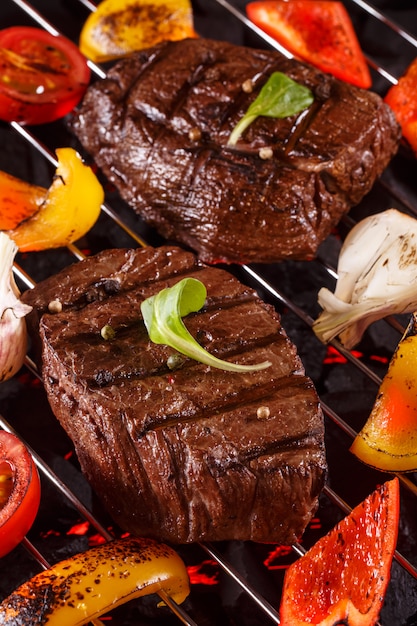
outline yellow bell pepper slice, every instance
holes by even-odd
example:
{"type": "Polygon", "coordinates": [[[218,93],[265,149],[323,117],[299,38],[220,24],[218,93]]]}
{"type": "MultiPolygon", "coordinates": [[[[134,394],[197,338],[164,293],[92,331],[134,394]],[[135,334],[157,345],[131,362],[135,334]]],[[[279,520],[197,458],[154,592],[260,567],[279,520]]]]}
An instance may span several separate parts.
{"type": "Polygon", "coordinates": [[[39,207],[36,212],[13,228],[5,231],[18,247],[20,252],[36,251],[68,245],[79,239],[90,230],[99,217],[101,205],[104,199],[104,190],[91,168],[84,164],[79,154],[73,148],[58,148],[56,152],[58,163],[54,179],[49,189],[44,189],[41,203],[42,188],[35,188],[26,182],[26,196],[24,182],[21,187],[23,191],[21,195],[22,203],[26,197],[28,204],[35,203],[39,207]]]}
{"type": "Polygon", "coordinates": [[[41,624],[46,623],[50,626],[81,626],[126,602],[135,598],[163,591],[178,604],[183,602],[189,594],[189,579],[185,565],[177,553],[168,546],[149,539],[127,537],[100,545],[62,561],[41,572],[12,592],[0,605],[0,623],[4,626],[20,623],[23,615],[25,623],[41,624]]]}
{"type": "Polygon", "coordinates": [[[192,8],[189,0],[103,0],[98,6],[96,10],[90,14],[84,24],[80,35],[79,46],[82,53],[88,58],[97,63],[113,60],[127,55],[134,51],[150,47],[162,41],[169,40],[174,41],[197,36],[194,30],[192,8]]]}
{"type": "Polygon", "coordinates": [[[391,360],[386,374],[382,381],[377,397],[369,417],[364,426],[355,439],[350,449],[352,453],[365,463],[382,471],[399,472],[417,471],[417,313],[414,313],[410,323],[391,360]]]}

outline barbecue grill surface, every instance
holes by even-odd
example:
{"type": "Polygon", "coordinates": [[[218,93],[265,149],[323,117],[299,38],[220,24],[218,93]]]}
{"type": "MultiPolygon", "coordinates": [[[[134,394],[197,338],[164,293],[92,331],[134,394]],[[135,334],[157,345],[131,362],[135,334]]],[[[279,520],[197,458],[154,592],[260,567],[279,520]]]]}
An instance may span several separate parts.
{"type": "MultiPolygon", "coordinates": [[[[229,267],[243,282],[255,287],[263,298],[273,304],[282,316],[283,326],[297,346],[307,372],[315,383],[325,408],[329,483],[316,518],[303,537],[302,546],[307,548],[345,515],[344,502],[353,507],[390,476],[367,468],[348,453],[353,431],[358,431],[366,420],[375,398],[378,386],[408,318],[395,318],[393,325],[383,320],[373,325],[352,355],[320,345],[311,330],[311,320],[318,316],[317,291],[323,286],[334,287],[334,278],[328,268],[335,268],[341,243],[352,223],[370,214],[392,207],[417,215],[416,160],[403,146],[381,179],[360,206],[354,208],[332,236],[322,245],[317,261],[229,267]]],[[[28,538],[50,564],[94,544],[99,531],[107,537],[120,533],[103,511],[81,474],[70,442],[51,413],[42,385],[30,367],[25,366],[16,377],[0,386],[0,426],[8,428],[8,423],[33,448],[41,470],[43,491],[40,511],[28,538]],[[70,499],[45,471],[45,463],[80,500],[70,499]]],[[[255,626],[273,623],[279,605],[284,566],[297,557],[297,549],[279,550],[274,546],[230,542],[214,546],[187,546],[178,550],[193,573],[192,593],[184,605],[187,616],[180,619],[200,626],[225,625],[255,626]],[[228,572],[222,558],[260,598],[261,607],[228,572]]],[[[398,548],[401,557],[393,563],[392,576],[380,622],[383,626],[412,626],[417,624],[417,583],[415,571],[417,564],[417,491],[415,475],[410,473],[401,483],[401,521],[398,548]]],[[[368,14],[353,1],[346,0],[345,4],[351,15],[364,51],[373,62],[374,89],[383,95],[392,81],[377,68],[382,68],[392,77],[398,77],[417,54],[416,45],[374,16],[368,14]]],[[[201,35],[256,47],[267,47],[271,44],[248,27],[240,17],[245,4],[242,0],[197,0],[193,3],[197,30],[201,35]]],[[[40,185],[49,186],[55,167],[19,129],[0,122],[0,169],[40,185]]],[[[35,0],[30,4],[66,36],[77,41],[81,26],[88,13],[88,3],[77,0],[35,0]]],[[[179,624],[179,619],[169,607],[156,609],[157,599],[150,597],[115,610],[105,623],[117,625],[179,624]]],[[[21,545],[0,561],[0,598],[42,568],[30,551],[30,545],[21,545]]],[[[76,247],[86,255],[111,247],[140,245],[104,211],[95,227],[76,247]]],[[[18,255],[17,263],[36,283],[77,258],[77,250],[62,250],[18,255]]],[[[373,7],[417,38],[417,9],[414,1],[374,0],[373,7]]],[[[162,242],[107,185],[106,203],[123,222],[149,244],[157,245],[162,242]]],[[[61,146],[79,147],[64,121],[27,129],[49,152],[61,146]]],[[[35,25],[33,21],[13,0],[3,0],[0,9],[0,27],[21,24],[35,25]]],[[[19,286],[24,290],[29,284],[18,275],[19,286]]]]}

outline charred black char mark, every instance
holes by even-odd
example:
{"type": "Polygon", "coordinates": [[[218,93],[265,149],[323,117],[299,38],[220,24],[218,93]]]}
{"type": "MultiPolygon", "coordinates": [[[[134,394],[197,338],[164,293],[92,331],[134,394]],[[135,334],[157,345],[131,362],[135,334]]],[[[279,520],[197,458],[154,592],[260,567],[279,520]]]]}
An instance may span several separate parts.
{"type": "MultiPolygon", "coordinates": [[[[284,390],[290,396],[300,391],[312,389],[312,385],[310,380],[301,374],[294,382],[294,376],[283,376],[281,379],[259,383],[239,390],[239,392],[233,392],[216,397],[213,401],[202,406],[195,406],[195,408],[186,412],[174,413],[164,416],[158,420],[154,415],[150,415],[145,419],[143,430],[135,432],[135,437],[140,438],[148,431],[171,426],[180,423],[195,422],[204,419],[208,419],[212,416],[218,416],[227,412],[231,412],[241,406],[248,404],[253,405],[253,413],[256,414],[256,406],[268,405],[274,393],[284,390]]],[[[294,438],[289,437],[287,441],[294,441],[294,438]]]]}
{"type": "MultiPolygon", "coordinates": [[[[118,371],[116,375],[105,369],[98,369],[92,378],[87,380],[91,388],[109,386],[125,380],[144,379],[151,377],[159,377],[171,374],[178,369],[194,368],[197,362],[186,357],[179,359],[177,367],[172,368],[168,360],[158,363],[156,367],[150,370],[145,367],[127,367],[118,371]]],[[[210,353],[220,359],[234,360],[245,353],[258,348],[268,347],[276,341],[282,338],[278,333],[252,341],[248,341],[236,346],[232,349],[213,349],[210,353]]],[[[124,337],[131,336],[132,332],[143,337],[148,335],[143,326],[138,324],[116,330],[114,340],[108,340],[108,350],[114,354],[120,353],[121,358],[124,352],[119,346],[124,337]]],[[[91,334],[78,335],[77,343],[85,341],[92,345],[102,345],[103,340],[96,332],[95,336],[91,334]]],[[[200,340],[209,336],[209,331],[200,331],[197,335],[197,339],[202,346],[209,347],[210,341],[200,340]]],[[[179,353],[172,351],[173,356],[179,353]]]]}
{"type": "MultiPolygon", "coordinates": [[[[136,367],[134,359],[125,360],[133,344],[142,345],[144,350],[149,342],[148,334],[140,315],[140,300],[137,304],[137,316],[133,316],[129,320],[123,319],[121,326],[113,326],[114,336],[106,341],[96,329],[83,333],[77,331],[74,337],[67,337],[67,345],[69,350],[73,350],[74,354],[81,350],[83,345],[99,348],[101,353],[105,352],[112,357],[119,355],[121,361],[126,360],[126,367],[120,369],[115,373],[100,366],[87,382],[91,388],[109,386],[121,381],[137,379],[139,381],[148,377],[164,376],[179,368],[193,368],[196,364],[195,360],[182,358],[174,369],[167,359],[157,363],[151,368],[141,365],[138,359],[136,367]]],[[[244,354],[260,348],[265,348],[283,340],[281,326],[277,326],[275,331],[261,337],[256,336],[249,339],[241,338],[221,341],[218,339],[212,346],[213,338],[210,327],[198,328],[195,333],[195,338],[201,346],[220,359],[235,359],[244,354]]],[[[252,303],[256,306],[260,301],[256,293],[249,289],[240,293],[235,297],[218,297],[214,294],[208,297],[204,306],[197,313],[192,313],[187,316],[188,323],[206,313],[220,313],[235,309],[252,303]]],[[[113,294],[109,291],[102,292],[101,288],[90,302],[102,302],[113,294]]],[[[125,296],[127,292],[122,292],[121,297],[125,296]]],[[[63,325],[68,323],[63,319],[63,325]]],[[[118,290],[114,292],[119,295],[118,290]]]]}
{"type": "Polygon", "coordinates": [[[93,284],[90,289],[85,292],[85,303],[89,303],[97,301],[101,301],[115,294],[119,293],[121,287],[119,281],[112,279],[104,279],[93,284]]]}

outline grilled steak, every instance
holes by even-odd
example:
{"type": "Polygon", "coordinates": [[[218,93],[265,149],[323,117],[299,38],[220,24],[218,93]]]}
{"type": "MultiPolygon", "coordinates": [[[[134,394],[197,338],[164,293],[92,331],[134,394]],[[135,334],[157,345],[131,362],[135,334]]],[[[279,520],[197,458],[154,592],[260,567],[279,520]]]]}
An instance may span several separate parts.
{"type": "Polygon", "coordinates": [[[92,85],[86,95],[73,127],[82,144],[132,207],[167,239],[179,242],[195,250],[204,262],[272,262],[287,258],[306,259],[314,256],[319,245],[344,214],[368,192],[397,149],[400,132],[392,112],[376,94],[353,87],[276,52],[237,47],[229,43],[200,39],[164,43],[119,62],[111,69],[107,78],[92,85]],[[313,90],[315,102],[306,113],[284,119],[258,118],[246,131],[235,149],[226,146],[230,133],[273,71],[280,71],[313,90]],[[266,147],[273,150],[272,158],[262,159],[259,150],[266,147]],[[253,84],[250,94],[243,86],[253,84]]]}
{"type": "Polygon", "coordinates": [[[43,376],[51,407],[73,441],[83,471],[115,521],[126,531],[175,543],[230,539],[288,543],[299,538],[317,507],[326,472],[322,414],[313,384],[305,375],[299,356],[280,324],[278,314],[252,291],[223,269],[203,265],[193,254],[167,246],[155,249],[105,251],[69,267],[23,294],[23,300],[35,307],[30,319],[32,336],[39,327],[43,345],[43,376]],[[140,314],[140,301],[186,276],[196,277],[206,285],[208,294],[204,308],[184,320],[189,330],[205,348],[218,357],[244,363],[273,362],[268,369],[246,373],[230,373],[186,359],[177,369],[170,369],[167,362],[173,349],[150,342],[140,314]],[[48,314],[48,303],[59,298],[63,311],[48,314]],[[113,339],[103,339],[100,330],[108,324],[116,331],[113,339]]]}

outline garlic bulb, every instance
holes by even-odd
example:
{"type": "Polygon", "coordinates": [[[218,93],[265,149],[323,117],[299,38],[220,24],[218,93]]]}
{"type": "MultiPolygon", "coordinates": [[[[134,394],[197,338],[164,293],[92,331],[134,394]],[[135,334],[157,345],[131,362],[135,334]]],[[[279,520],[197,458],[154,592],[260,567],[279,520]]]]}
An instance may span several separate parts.
{"type": "Polygon", "coordinates": [[[392,314],[409,313],[417,310],[417,220],[395,209],[390,209],[360,221],[349,233],[341,249],[337,268],[338,278],[334,294],[324,287],[319,291],[318,301],[323,310],[313,325],[313,330],[321,341],[327,342],[337,336],[345,347],[350,349],[359,342],[368,326],[375,321],[392,314]]]}
{"type": "Polygon", "coordinates": [[[21,367],[25,358],[27,347],[27,331],[25,317],[33,308],[21,302],[19,298],[20,294],[15,282],[12,270],[14,259],[17,252],[17,245],[4,233],[0,231],[0,350],[0,383],[12,377],[21,367]]]}

